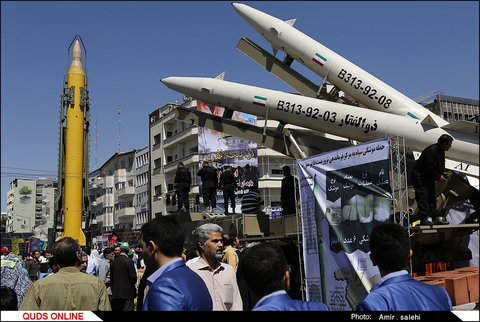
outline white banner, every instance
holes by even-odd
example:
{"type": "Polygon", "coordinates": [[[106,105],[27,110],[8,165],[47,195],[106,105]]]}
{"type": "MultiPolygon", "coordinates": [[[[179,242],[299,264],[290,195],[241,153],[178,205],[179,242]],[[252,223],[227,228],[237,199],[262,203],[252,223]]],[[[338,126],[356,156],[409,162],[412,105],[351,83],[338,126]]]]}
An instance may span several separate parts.
{"type": "Polygon", "coordinates": [[[349,147],[319,155],[298,160],[298,178],[299,176],[303,235],[303,244],[307,293],[307,300],[324,302],[333,311],[346,311],[355,310],[356,305],[380,277],[377,267],[373,266],[369,258],[369,235],[375,225],[389,220],[392,194],[391,193],[389,171],[389,143],[388,138],[349,147]]]}

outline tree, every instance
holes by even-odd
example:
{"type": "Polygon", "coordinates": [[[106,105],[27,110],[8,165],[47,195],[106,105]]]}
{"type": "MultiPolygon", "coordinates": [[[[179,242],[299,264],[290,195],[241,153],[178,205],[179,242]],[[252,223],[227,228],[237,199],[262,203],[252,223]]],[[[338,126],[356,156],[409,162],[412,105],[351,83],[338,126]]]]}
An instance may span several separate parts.
{"type": "Polygon", "coordinates": [[[23,195],[27,195],[32,193],[32,190],[26,186],[23,186],[19,191],[20,194],[23,195]]]}

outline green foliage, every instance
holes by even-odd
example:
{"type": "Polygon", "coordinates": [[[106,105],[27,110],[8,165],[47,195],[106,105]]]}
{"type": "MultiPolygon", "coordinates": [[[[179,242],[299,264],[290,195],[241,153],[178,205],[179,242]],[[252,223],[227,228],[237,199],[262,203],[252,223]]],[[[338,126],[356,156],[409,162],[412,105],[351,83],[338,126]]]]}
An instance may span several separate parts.
{"type": "Polygon", "coordinates": [[[19,191],[20,194],[23,195],[27,195],[32,193],[32,190],[27,187],[28,186],[23,186],[19,191]]]}

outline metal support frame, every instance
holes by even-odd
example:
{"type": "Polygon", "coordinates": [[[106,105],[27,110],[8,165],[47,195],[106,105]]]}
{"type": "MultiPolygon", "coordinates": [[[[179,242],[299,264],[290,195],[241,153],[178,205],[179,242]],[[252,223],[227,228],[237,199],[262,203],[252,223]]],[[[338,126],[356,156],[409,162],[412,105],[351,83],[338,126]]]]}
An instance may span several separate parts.
{"type": "MultiPolygon", "coordinates": [[[[408,189],[405,144],[405,139],[399,136],[389,137],[390,149],[390,173],[392,193],[392,210],[394,222],[406,228],[410,239],[410,244],[411,244],[410,217],[408,202],[408,189]]],[[[409,262],[410,272],[412,272],[412,260],[409,262]]]]}
{"type": "Polygon", "coordinates": [[[394,222],[406,227],[410,227],[409,216],[408,195],[407,172],[406,164],[405,141],[404,137],[397,136],[389,138],[390,146],[390,157],[391,177],[392,199],[392,207],[394,222]]]}

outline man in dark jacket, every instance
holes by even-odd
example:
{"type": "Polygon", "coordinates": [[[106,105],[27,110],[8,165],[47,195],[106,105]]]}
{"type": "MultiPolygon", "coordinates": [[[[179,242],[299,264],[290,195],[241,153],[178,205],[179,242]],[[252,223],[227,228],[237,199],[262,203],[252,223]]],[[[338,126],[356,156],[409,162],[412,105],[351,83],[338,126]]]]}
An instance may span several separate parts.
{"type": "Polygon", "coordinates": [[[176,174],[174,180],[174,186],[176,190],[177,198],[177,208],[179,213],[184,205],[185,211],[189,214],[189,194],[191,183],[191,174],[189,170],[185,168],[183,162],[178,162],[176,174]]]}
{"type": "Polygon", "coordinates": [[[297,181],[295,177],[291,173],[291,169],[289,166],[285,165],[282,170],[284,177],[281,183],[281,196],[282,214],[285,215],[292,214],[296,214],[296,191],[297,181]]]}
{"type": "Polygon", "coordinates": [[[232,167],[229,165],[227,165],[225,171],[221,173],[220,180],[220,187],[223,191],[225,214],[228,214],[228,208],[229,200],[231,201],[232,209],[232,213],[235,214],[235,191],[238,186],[234,175],[232,171],[232,167]]]}
{"type": "Polygon", "coordinates": [[[215,169],[209,165],[208,161],[203,161],[203,167],[196,174],[201,177],[202,183],[202,192],[203,200],[206,212],[210,212],[210,205],[211,207],[211,211],[214,212],[216,211],[216,191],[218,184],[218,180],[217,173],[215,169]]]}
{"type": "Polygon", "coordinates": [[[127,255],[130,250],[129,243],[122,243],[120,250],[121,251],[119,256],[110,263],[110,274],[112,294],[112,311],[134,311],[134,300],[136,296],[136,286],[137,276],[133,260],[128,257],[127,255]]]}
{"type": "Polygon", "coordinates": [[[142,226],[142,244],[145,262],[147,269],[153,270],[146,282],[149,287],[143,306],[143,311],[212,311],[212,300],[209,291],[202,278],[195,272],[186,266],[181,256],[182,254],[185,234],[181,227],[174,216],[161,216],[150,221],[142,226]]]}
{"type": "Polygon", "coordinates": [[[415,196],[418,207],[418,214],[421,225],[448,224],[448,222],[439,218],[438,212],[436,208],[435,181],[447,182],[448,175],[445,171],[445,152],[449,150],[453,142],[453,138],[447,134],[443,134],[438,138],[437,143],[431,145],[424,149],[415,166],[412,172],[412,181],[415,192],[415,196]]]}
{"type": "Polygon", "coordinates": [[[430,285],[416,280],[411,277],[408,271],[409,262],[413,253],[410,247],[410,238],[407,229],[395,223],[383,223],[375,227],[369,236],[370,256],[373,265],[378,267],[381,277],[370,290],[368,295],[356,306],[356,311],[451,311],[452,307],[451,300],[446,290],[442,287],[438,285],[430,285]]]}
{"type": "Polygon", "coordinates": [[[39,259],[40,255],[40,251],[36,250],[35,249],[32,253],[32,259],[27,261],[26,264],[26,268],[28,272],[30,280],[33,282],[37,280],[38,279],[38,275],[40,271],[40,264],[39,259]]]}

